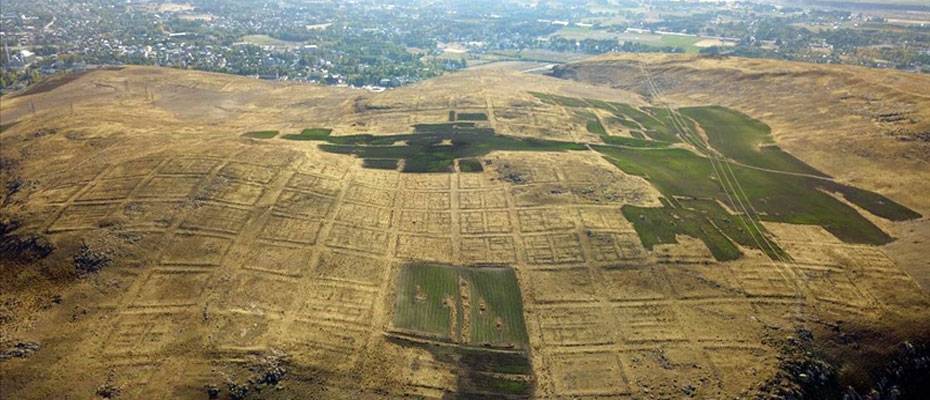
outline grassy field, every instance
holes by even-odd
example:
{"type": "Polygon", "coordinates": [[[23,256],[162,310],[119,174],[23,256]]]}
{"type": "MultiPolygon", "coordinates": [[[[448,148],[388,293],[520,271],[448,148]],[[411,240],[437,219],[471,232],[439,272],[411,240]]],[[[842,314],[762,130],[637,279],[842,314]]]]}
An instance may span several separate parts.
{"type": "Polygon", "coordinates": [[[295,48],[304,44],[300,42],[294,42],[282,40],[263,34],[255,34],[253,35],[248,35],[240,37],[240,42],[260,46],[270,46],[284,48],[295,48]]]}
{"type": "Polygon", "coordinates": [[[395,305],[394,325],[401,328],[424,333],[426,335],[451,340],[453,319],[449,307],[450,302],[457,308],[461,307],[458,297],[458,273],[457,268],[419,264],[406,266],[402,269],[398,278],[398,287],[395,305]]]}
{"type": "Polygon", "coordinates": [[[284,139],[293,140],[327,140],[330,136],[332,130],[327,128],[309,128],[304,130],[298,134],[290,134],[282,136],[284,139]]]}
{"type": "Polygon", "coordinates": [[[468,158],[464,159],[460,159],[458,163],[460,172],[483,172],[483,167],[480,161],[476,159],[472,158],[468,158]]]}
{"type": "Polygon", "coordinates": [[[716,106],[708,107],[693,107],[680,109],[681,113],[697,122],[704,130],[708,137],[709,144],[724,156],[741,163],[762,168],[821,176],[825,175],[777,147],[772,137],[770,128],[765,124],[736,111],[727,108],[716,106]]]}
{"type": "Polygon", "coordinates": [[[591,56],[583,53],[569,52],[562,52],[539,49],[529,49],[527,50],[498,50],[489,53],[503,57],[508,57],[514,60],[553,63],[565,63],[582,60],[591,56]]]}
{"type": "Polygon", "coordinates": [[[371,158],[369,159],[363,159],[363,167],[367,168],[376,169],[397,170],[399,162],[395,159],[377,159],[371,158]]]}
{"type": "MultiPolygon", "coordinates": [[[[820,225],[845,242],[880,245],[889,242],[893,239],[851,207],[831,196],[828,192],[841,193],[848,200],[876,214],[901,219],[916,218],[917,214],[880,195],[822,179],[764,171],[736,165],[729,165],[742,191],[762,220],[800,224],[820,225]]],[[[637,150],[603,146],[598,146],[594,148],[605,155],[608,160],[625,172],[645,177],[652,183],[668,198],[676,196],[719,201],[733,209],[740,209],[729,202],[730,198],[716,179],[711,161],[688,150],[675,149],[637,150]]],[[[700,238],[710,245],[714,241],[706,235],[700,238]]]]}
{"type": "Polygon", "coordinates": [[[394,326],[407,331],[419,332],[426,336],[457,342],[465,341],[468,345],[516,348],[526,348],[528,342],[519,287],[513,269],[500,267],[459,267],[430,264],[412,264],[403,267],[398,277],[398,290],[395,303],[394,326]]]}
{"type": "Polygon", "coordinates": [[[278,135],[279,132],[274,130],[267,130],[265,131],[259,131],[247,132],[242,135],[244,137],[259,139],[269,139],[273,138],[278,135]]]}
{"type": "Polygon", "coordinates": [[[410,341],[400,338],[392,338],[391,340],[403,346],[418,347],[430,352],[437,361],[450,365],[457,374],[455,395],[448,398],[463,399],[497,399],[501,398],[518,399],[532,398],[535,380],[532,367],[528,355],[525,351],[509,352],[494,351],[456,346],[438,346],[410,341]]]}
{"type": "Polygon", "coordinates": [[[522,301],[514,272],[511,268],[479,268],[461,270],[470,282],[471,314],[471,331],[469,335],[471,343],[498,345],[512,345],[522,348],[528,344],[528,339],[523,317],[522,301]]]}
{"type": "Polygon", "coordinates": [[[568,39],[581,40],[591,39],[598,40],[615,40],[627,42],[633,42],[651,46],[662,47],[673,47],[682,49],[685,53],[697,53],[700,49],[694,45],[704,38],[702,37],[648,33],[622,32],[611,32],[604,29],[596,29],[587,27],[569,26],[561,29],[551,35],[568,39]]]}
{"type": "MultiPolygon", "coordinates": [[[[628,104],[609,102],[593,99],[582,99],[535,92],[529,92],[546,103],[571,108],[596,108],[608,111],[614,114],[615,120],[628,128],[641,132],[653,140],[664,142],[675,142],[679,141],[671,119],[666,109],[656,108],[646,108],[642,110],[628,104]]],[[[591,114],[586,111],[580,111],[578,115],[591,114]]],[[[589,131],[593,128],[597,127],[588,127],[589,131]]]]}
{"type": "Polygon", "coordinates": [[[668,244],[677,243],[675,235],[688,235],[702,240],[716,259],[722,261],[738,259],[742,254],[732,241],[749,248],[758,248],[774,259],[784,259],[786,253],[777,246],[769,247],[755,243],[761,238],[753,238],[741,218],[730,214],[717,203],[709,200],[686,200],[677,202],[678,206],[673,206],[665,200],[665,208],[647,208],[632,206],[624,206],[621,210],[627,219],[632,222],[644,246],[650,249],[657,244],[668,244]]]}
{"type": "Polygon", "coordinates": [[[577,113],[580,117],[586,120],[586,130],[591,133],[598,135],[605,144],[628,147],[647,148],[661,148],[666,147],[670,144],[669,142],[653,140],[645,140],[645,137],[638,131],[630,132],[636,137],[613,136],[609,134],[604,126],[595,114],[586,111],[577,113]]]}
{"type": "Polygon", "coordinates": [[[456,113],[456,120],[461,121],[487,121],[487,114],[480,112],[473,113],[456,113]]]}
{"type": "Polygon", "coordinates": [[[601,136],[606,136],[607,132],[602,123],[595,117],[593,119],[589,119],[586,124],[586,128],[589,132],[594,133],[601,136]]]}

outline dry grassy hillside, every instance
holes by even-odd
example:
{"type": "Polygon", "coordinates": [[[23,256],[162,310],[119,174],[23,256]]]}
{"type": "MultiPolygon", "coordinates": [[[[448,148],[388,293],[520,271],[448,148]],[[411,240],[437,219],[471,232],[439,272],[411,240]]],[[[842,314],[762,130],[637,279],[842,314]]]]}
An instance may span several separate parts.
{"type": "Polygon", "coordinates": [[[571,65],[558,73],[584,82],[487,67],[380,93],[158,68],[130,67],[50,80],[0,102],[0,163],[4,190],[0,214],[0,386],[3,398],[371,398],[771,398],[849,382],[868,388],[904,339],[919,342],[926,331],[928,295],[913,279],[926,255],[927,221],[905,207],[927,216],[927,105],[919,86],[930,83],[895,73],[813,67],[740,60],[616,58],[571,65]],[[707,162],[700,143],[646,139],[621,112],[648,117],[649,135],[708,134],[702,127],[684,128],[677,110],[663,118],[666,105],[722,104],[770,124],[777,144],[836,179],[801,172],[776,175],[866,196],[878,210],[895,209],[904,217],[881,217],[832,192],[817,200],[872,232],[865,240],[842,240],[843,227],[768,221],[753,229],[768,246],[750,243],[734,221],[746,219],[731,203],[677,195],[664,175],[623,160],[634,154],[652,169],[652,154],[707,162]],[[642,224],[673,205],[669,225],[684,224],[683,231],[651,234],[642,224]],[[640,63],[663,92],[643,89],[640,63]],[[830,369],[822,382],[804,381],[820,368],[830,369]],[[788,95],[811,85],[811,79],[827,89],[788,95]],[[854,191],[847,183],[880,193],[854,191]],[[772,100],[757,94],[775,89],[772,100]]]}

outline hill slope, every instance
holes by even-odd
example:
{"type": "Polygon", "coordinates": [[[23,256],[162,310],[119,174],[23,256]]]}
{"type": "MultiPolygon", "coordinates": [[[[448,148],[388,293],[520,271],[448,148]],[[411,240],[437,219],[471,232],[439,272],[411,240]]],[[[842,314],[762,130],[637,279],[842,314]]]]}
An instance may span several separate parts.
{"type": "Polygon", "coordinates": [[[0,385],[10,398],[294,398],[444,398],[649,398],[762,396],[788,392],[838,393],[847,383],[866,388],[901,341],[924,339],[928,296],[909,274],[927,273],[919,248],[927,238],[927,176],[925,78],[885,72],[740,60],[617,57],[592,60],[559,68],[557,78],[486,67],[382,93],[264,81],[197,72],[137,67],[98,71],[46,83],[0,104],[3,195],[0,216],[2,327],[0,385]],[[797,377],[823,366],[824,382],[813,384],[797,377]],[[761,90],[777,90],[778,101],[762,100],[761,90]]]}

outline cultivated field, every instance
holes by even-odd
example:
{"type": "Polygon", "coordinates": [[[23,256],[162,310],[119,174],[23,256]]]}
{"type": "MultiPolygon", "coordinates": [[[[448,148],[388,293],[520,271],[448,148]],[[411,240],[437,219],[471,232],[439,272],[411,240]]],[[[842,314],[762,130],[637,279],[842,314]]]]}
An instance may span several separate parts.
{"type": "Polygon", "coordinates": [[[927,325],[928,294],[912,277],[930,271],[926,264],[927,186],[927,145],[918,138],[926,128],[926,98],[913,88],[930,85],[930,80],[902,76],[849,68],[777,65],[748,60],[654,59],[648,57],[576,63],[560,73],[587,83],[487,67],[380,93],[271,82],[178,70],[132,67],[54,81],[27,94],[2,98],[3,255],[0,383],[9,398],[208,398],[472,398],[749,398],[791,389],[804,356],[790,349],[825,349],[853,372],[864,348],[879,358],[889,352],[887,343],[920,339],[927,325]],[[817,91],[779,102],[751,92],[761,79],[786,92],[808,79],[829,80],[835,99],[823,104],[817,91]],[[884,90],[863,107],[878,110],[863,118],[850,104],[865,86],[884,90]],[[907,105],[906,119],[889,123],[884,102],[907,105]],[[725,73],[732,97],[716,95],[725,73]],[[861,82],[846,81],[861,70],[861,82]]]}

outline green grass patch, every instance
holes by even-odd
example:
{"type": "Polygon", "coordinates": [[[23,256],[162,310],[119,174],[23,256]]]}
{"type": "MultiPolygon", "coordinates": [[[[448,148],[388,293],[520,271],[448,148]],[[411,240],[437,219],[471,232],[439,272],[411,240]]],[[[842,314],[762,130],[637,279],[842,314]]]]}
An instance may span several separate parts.
{"type": "MultiPolygon", "coordinates": [[[[671,112],[665,108],[660,108],[650,107],[645,109],[650,112],[650,117],[636,120],[646,129],[644,133],[654,140],[673,142],[680,141],[671,112]]],[[[685,128],[688,129],[687,125],[685,128]]]]}
{"type": "Polygon", "coordinates": [[[658,141],[675,142],[680,141],[677,135],[673,122],[669,116],[667,110],[655,108],[648,108],[644,111],[629,104],[610,102],[611,103],[602,102],[606,104],[597,103],[600,107],[613,113],[617,119],[617,121],[626,127],[632,129],[641,130],[651,138],[658,141]]]}
{"type": "Polygon", "coordinates": [[[762,168],[798,173],[827,176],[777,147],[772,136],[769,126],[744,114],[731,109],[715,106],[707,107],[698,107],[682,108],[679,112],[695,121],[704,129],[710,145],[724,156],[741,163],[762,168]]]}
{"type": "MultiPolygon", "coordinates": [[[[644,136],[640,134],[638,138],[632,138],[620,136],[611,136],[599,119],[597,115],[589,111],[576,111],[576,115],[586,120],[586,128],[588,132],[598,135],[604,143],[613,145],[644,148],[660,148],[667,147],[670,143],[663,141],[645,140],[644,136]]],[[[611,107],[608,103],[598,100],[589,100],[587,101],[607,107],[611,107]]],[[[620,117],[615,117],[616,120],[631,122],[620,117]]]]}
{"type": "Polygon", "coordinates": [[[463,336],[469,345],[525,349],[528,342],[519,287],[513,269],[502,267],[460,267],[419,263],[404,266],[399,275],[397,285],[398,290],[395,303],[394,326],[403,330],[454,342],[461,343],[463,336]],[[469,330],[463,333],[464,320],[468,312],[469,330]],[[460,294],[466,289],[467,298],[460,294]]]}
{"type": "Polygon", "coordinates": [[[663,148],[668,147],[670,143],[652,140],[645,140],[641,138],[632,138],[620,136],[603,136],[602,139],[606,144],[621,146],[643,148],[663,148]]]}
{"type": "Polygon", "coordinates": [[[553,105],[558,105],[568,107],[586,107],[591,106],[586,101],[582,99],[563,96],[545,93],[535,92],[530,91],[530,94],[536,97],[545,103],[553,105]]]}
{"type": "Polygon", "coordinates": [[[871,213],[893,221],[903,221],[921,218],[920,214],[879,194],[849,186],[831,182],[824,182],[824,189],[831,192],[840,194],[847,200],[865,209],[871,213]]]}
{"type": "Polygon", "coordinates": [[[394,317],[394,325],[400,328],[422,333],[428,336],[452,340],[452,333],[461,334],[452,329],[453,321],[449,306],[460,307],[458,296],[458,268],[418,264],[403,267],[399,275],[394,317]]]}
{"type": "Polygon", "coordinates": [[[687,53],[697,54],[699,49],[693,45],[703,38],[690,36],[672,35],[661,35],[660,43],[665,46],[680,48],[687,53]]]}
{"type": "Polygon", "coordinates": [[[607,132],[605,128],[601,122],[597,118],[586,121],[586,128],[588,132],[596,134],[600,136],[606,136],[607,132]]]}
{"type": "MultiPolygon", "coordinates": [[[[531,383],[517,377],[503,376],[487,374],[474,374],[472,378],[469,386],[479,389],[483,392],[489,392],[497,394],[514,395],[519,395],[528,394],[532,388],[531,383]]],[[[493,397],[483,397],[473,397],[476,398],[495,398],[493,397]]]]}
{"type": "MultiPolygon", "coordinates": [[[[583,99],[536,92],[528,92],[548,104],[557,105],[574,108],[596,108],[605,110],[614,114],[615,121],[630,129],[640,130],[651,139],[658,141],[671,143],[680,141],[672,117],[667,109],[652,107],[641,109],[628,104],[611,102],[595,99],[583,99]]],[[[587,129],[591,132],[598,134],[602,131],[606,132],[600,122],[596,122],[590,118],[586,118],[587,129]]],[[[594,115],[588,111],[582,111],[577,114],[583,116],[594,115]]]]}
{"type": "Polygon", "coordinates": [[[282,136],[284,139],[293,140],[326,140],[331,136],[332,129],[324,128],[309,128],[304,130],[298,134],[290,134],[282,136]]]}
{"type": "MultiPolygon", "coordinates": [[[[855,210],[832,196],[828,192],[840,193],[848,200],[876,214],[902,218],[915,217],[915,213],[877,194],[822,179],[771,172],[729,164],[747,199],[762,220],[787,223],[820,225],[845,242],[880,245],[889,242],[893,239],[861,215],[855,210]]],[[[611,162],[625,172],[644,177],[654,184],[668,199],[675,196],[718,201],[735,210],[740,209],[732,204],[715,176],[711,160],[682,149],[638,150],[604,146],[594,146],[611,162]]]]}
{"type": "Polygon", "coordinates": [[[398,168],[398,160],[394,159],[363,159],[363,167],[366,168],[376,169],[395,170],[398,168]]]}
{"type": "Polygon", "coordinates": [[[449,366],[457,375],[455,393],[449,393],[447,397],[457,399],[471,399],[532,398],[535,381],[531,364],[528,355],[525,351],[504,352],[458,346],[439,346],[411,341],[404,338],[393,337],[388,339],[402,346],[419,348],[430,352],[435,360],[449,366]]]}
{"type": "Polygon", "coordinates": [[[481,163],[478,159],[470,158],[458,160],[459,171],[466,173],[483,172],[483,167],[481,163]]]}
{"type": "Polygon", "coordinates": [[[414,133],[421,134],[439,133],[446,132],[452,129],[475,128],[475,122],[465,122],[455,121],[457,122],[435,123],[422,123],[413,125],[414,129],[414,133]]]}
{"type": "Polygon", "coordinates": [[[477,112],[475,113],[458,113],[456,116],[456,120],[461,121],[487,121],[488,119],[487,115],[482,112],[477,112]]]}
{"type": "MultiPolygon", "coordinates": [[[[639,130],[643,129],[638,123],[632,120],[626,118],[622,116],[617,117],[613,117],[609,120],[616,122],[629,129],[633,131],[639,132],[639,130]]],[[[640,132],[640,136],[644,137],[640,132]]]]}
{"type": "Polygon", "coordinates": [[[501,374],[519,374],[528,375],[533,373],[532,369],[527,360],[524,354],[500,352],[490,353],[482,350],[470,348],[462,348],[459,352],[460,362],[472,369],[487,372],[501,374]]]}
{"type": "Polygon", "coordinates": [[[244,137],[259,139],[269,139],[273,138],[278,135],[279,131],[273,130],[267,130],[265,131],[257,131],[247,132],[241,135],[244,137]]]}
{"type": "Polygon", "coordinates": [[[679,202],[676,208],[667,201],[662,208],[647,208],[631,206],[624,206],[621,210],[627,219],[632,222],[644,246],[651,249],[657,244],[666,244],[677,243],[675,235],[688,235],[702,240],[717,260],[724,261],[738,259],[742,254],[734,242],[750,248],[758,248],[774,259],[784,259],[788,256],[784,251],[776,246],[772,248],[755,243],[762,238],[752,236],[740,216],[731,215],[716,202],[709,200],[688,200],[679,202]]]}
{"type": "Polygon", "coordinates": [[[328,136],[323,139],[329,143],[319,145],[322,150],[335,153],[354,155],[364,159],[386,159],[405,160],[402,172],[448,172],[453,170],[453,160],[479,157],[496,150],[509,151],[550,151],[587,150],[584,145],[575,143],[498,135],[490,128],[477,128],[470,121],[438,124],[416,124],[414,133],[408,134],[375,136],[368,134],[344,136],[328,136]]]}

